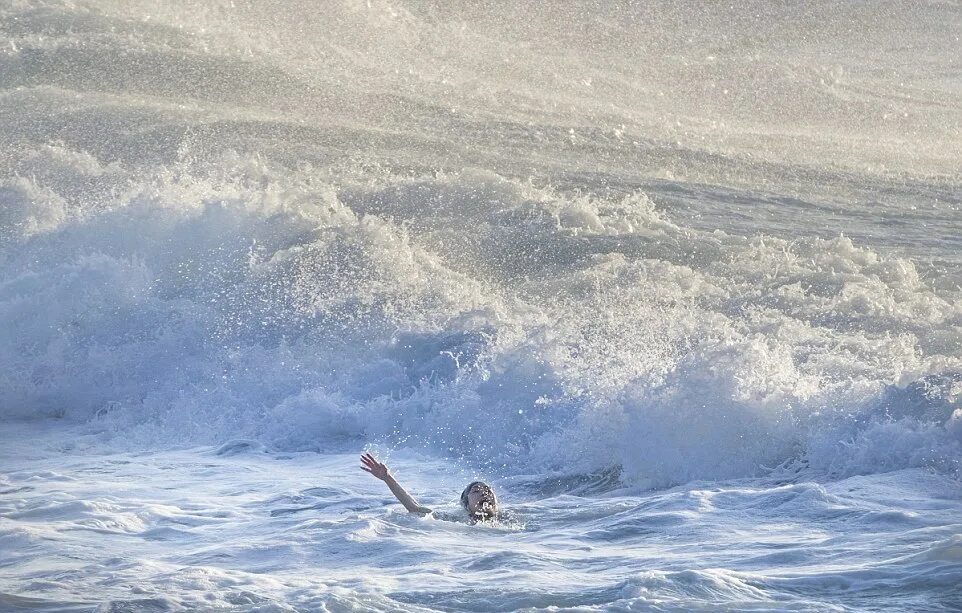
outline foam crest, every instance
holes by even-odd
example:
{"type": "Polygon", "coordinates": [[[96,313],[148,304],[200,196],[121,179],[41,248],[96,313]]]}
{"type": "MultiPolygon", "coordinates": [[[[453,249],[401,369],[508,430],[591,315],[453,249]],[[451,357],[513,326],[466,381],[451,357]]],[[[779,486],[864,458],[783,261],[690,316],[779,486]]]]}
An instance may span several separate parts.
{"type": "Polygon", "coordinates": [[[0,244],[11,244],[55,228],[66,217],[64,200],[51,190],[40,187],[32,180],[22,177],[18,177],[0,182],[0,244]]]}
{"type": "MultiPolygon", "coordinates": [[[[146,178],[118,166],[106,167],[87,154],[54,148],[43,153],[78,175],[110,177],[129,186],[110,200],[91,201],[83,190],[60,198],[62,214],[39,225],[6,224],[17,238],[4,249],[0,312],[12,325],[4,329],[6,416],[69,415],[122,431],[131,444],[260,440],[276,449],[336,449],[366,438],[430,450],[507,474],[530,469],[576,473],[619,468],[625,481],[659,487],[696,479],[742,477],[792,464],[836,476],[917,465],[958,470],[957,401],[957,289],[931,285],[908,260],[884,256],[843,238],[789,241],[762,235],[751,238],[692,229],[672,220],[643,193],[606,197],[580,195],[479,171],[411,178],[346,176],[337,184],[254,157],[229,153],[206,162],[189,157],[146,178]]],[[[24,219],[42,218],[59,182],[42,176],[14,180],[24,219]]]]}

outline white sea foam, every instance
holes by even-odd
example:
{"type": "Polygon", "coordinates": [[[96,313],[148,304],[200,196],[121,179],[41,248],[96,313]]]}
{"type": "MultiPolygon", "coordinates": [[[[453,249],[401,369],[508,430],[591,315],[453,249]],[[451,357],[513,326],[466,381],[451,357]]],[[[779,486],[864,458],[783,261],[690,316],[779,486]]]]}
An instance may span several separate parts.
{"type": "Polygon", "coordinates": [[[5,279],[0,291],[6,327],[5,406],[9,416],[61,415],[97,421],[147,440],[218,443],[235,436],[253,436],[279,449],[324,449],[361,436],[459,454],[513,471],[539,461],[543,468],[578,472],[622,466],[626,477],[664,486],[693,479],[748,476],[793,459],[840,475],[910,466],[958,469],[958,443],[952,416],[958,401],[959,306],[954,291],[925,283],[910,261],[856,247],[848,238],[796,240],[693,230],[670,222],[643,193],[622,199],[576,198],[476,171],[373,188],[351,187],[343,197],[326,181],[312,187],[279,169],[259,168],[260,183],[243,167],[217,178],[166,172],[89,217],[81,213],[41,232],[30,226],[5,251],[5,279]],[[418,203],[432,208],[429,219],[418,214],[418,203]]]}

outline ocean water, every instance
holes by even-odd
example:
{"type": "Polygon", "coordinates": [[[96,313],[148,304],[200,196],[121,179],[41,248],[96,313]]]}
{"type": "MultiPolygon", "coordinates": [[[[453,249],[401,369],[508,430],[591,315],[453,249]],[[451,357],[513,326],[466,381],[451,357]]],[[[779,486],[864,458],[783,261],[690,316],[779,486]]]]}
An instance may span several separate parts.
{"type": "Polygon", "coordinates": [[[2,0],[0,18],[0,610],[65,611],[692,611],[953,611],[962,609],[962,14],[955,1],[783,3],[526,2],[2,0]],[[378,454],[419,501],[453,516],[462,487],[476,478],[493,484],[510,518],[491,526],[408,516],[383,484],[358,469],[362,450],[378,454]]]}

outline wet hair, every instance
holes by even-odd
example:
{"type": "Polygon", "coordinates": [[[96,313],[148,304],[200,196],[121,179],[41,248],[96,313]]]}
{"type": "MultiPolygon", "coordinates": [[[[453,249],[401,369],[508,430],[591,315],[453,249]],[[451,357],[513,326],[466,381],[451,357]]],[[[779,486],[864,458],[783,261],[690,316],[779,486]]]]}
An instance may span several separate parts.
{"type": "Polygon", "coordinates": [[[490,519],[494,517],[496,513],[497,500],[493,489],[485,483],[480,481],[476,481],[469,484],[463,491],[460,498],[461,504],[466,510],[469,510],[469,492],[476,486],[480,486],[482,502],[486,502],[490,503],[490,507],[483,508],[482,510],[471,513],[476,519],[490,519]]]}

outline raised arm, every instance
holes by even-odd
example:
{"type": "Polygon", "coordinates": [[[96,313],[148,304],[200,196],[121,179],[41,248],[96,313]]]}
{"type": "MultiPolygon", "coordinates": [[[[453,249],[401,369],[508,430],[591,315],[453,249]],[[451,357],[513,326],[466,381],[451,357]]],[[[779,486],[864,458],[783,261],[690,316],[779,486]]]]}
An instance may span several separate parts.
{"type": "Polygon", "coordinates": [[[360,459],[362,464],[361,469],[366,471],[386,483],[391,491],[409,512],[424,515],[430,513],[430,509],[420,506],[416,500],[409,494],[400,485],[389,472],[385,464],[378,462],[371,454],[367,453],[362,455],[360,459]]]}

